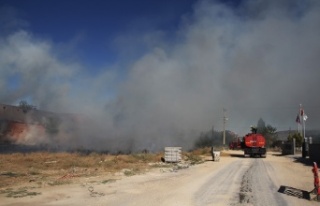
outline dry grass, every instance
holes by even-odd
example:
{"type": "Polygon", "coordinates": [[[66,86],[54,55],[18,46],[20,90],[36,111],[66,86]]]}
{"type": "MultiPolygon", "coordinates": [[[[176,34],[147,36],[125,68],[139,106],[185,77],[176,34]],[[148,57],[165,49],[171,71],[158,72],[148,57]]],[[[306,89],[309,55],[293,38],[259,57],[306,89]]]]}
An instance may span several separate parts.
{"type": "MultiPolygon", "coordinates": [[[[124,155],[125,154],[115,155],[95,153],[84,154],[82,153],[72,153],[62,152],[58,153],[42,152],[35,152],[31,153],[22,153],[0,154],[0,191],[12,187],[18,186],[22,184],[29,185],[35,185],[39,187],[46,186],[52,186],[65,184],[69,184],[76,181],[80,178],[86,178],[100,176],[110,177],[112,179],[107,179],[101,182],[104,184],[114,180],[111,175],[121,173],[125,176],[130,176],[143,173],[150,169],[160,167],[169,167],[165,164],[158,164],[164,155],[163,153],[152,154],[150,153],[139,153],[124,155]]],[[[183,152],[182,155],[184,160],[191,162],[191,164],[197,164],[203,162],[202,157],[206,155],[210,155],[210,148],[204,148],[189,152],[183,152]]],[[[24,195],[29,193],[21,191],[24,195]]]]}
{"type": "Polygon", "coordinates": [[[206,147],[202,148],[199,148],[192,151],[190,153],[194,155],[210,155],[211,149],[210,147],[206,147]]]}
{"type": "MultiPolygon", "coordinates": [[[[203,147],[205,148],[200,148],[195,150],[189,153],[197,156],[207,156],[205,155],[210,156],[211,154],[211,147],[203,147]]],[[[227,156],[231,156],[231,153],[227,151],[228,149],[227,150],[222,147],[218,147],[213,149],[215,150],[213,151],[220,151],[220,156],[222,157],[227,156]]]]}
{"type": "Polygon", "coordinates": [[[34,196],[42,194],[38,192],[32,192],[28,189],[32,189],[34,188],[23,187],[21,188],[14,189],[10,188],[9,188],[2,190],[0,190],[0,194],[4,194],[7,196],[5,197],[19,198],[29,196],[34,196]]]}
{"type": "Polygon", "coordinates": [[[71,178],[82,177],[88,177],[108,173],[108,174],[118,172],[125,169],[131,171],[129,175],[140,173],[150,168],[147,163],[160,161],[163,154],[147,154],[113,155],[93,153],[87,154],[86,155],[79,153],[59,153],[37,152],[32,153],[24,153],[0,154],[0,188],[2,188],[23,183],[36,182],[39,186],[43,182],[47,182],[51,185],[68,184],[71,178]]]}

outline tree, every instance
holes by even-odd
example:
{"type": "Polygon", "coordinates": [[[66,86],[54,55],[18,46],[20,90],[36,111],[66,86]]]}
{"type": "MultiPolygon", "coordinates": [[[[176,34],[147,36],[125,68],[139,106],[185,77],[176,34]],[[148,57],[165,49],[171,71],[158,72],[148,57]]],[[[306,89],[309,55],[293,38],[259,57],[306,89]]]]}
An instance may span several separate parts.
{"type": "Polygon", "coordinates": [[[293,141],[294,138],[296,141],[296,147],[301,147],[303,142],[303,138],[300,133],[297,132],[292,135],[290,133],[287,139],[289,140],[287,141],[293,141]]]}
{"type": "MultiPolygon", "coordinates": [[[[194,146],[194,148],[200,148],[216,146],[223,146],[223,143],[222,138],[223,132],[211,130],[206,132],[201,132],[199,136],[195,141],[194,146]]],[[[234,133],[230,131],[226,131],[226,140],[227,146],[229,141],[230,143],[236,135],[234,133]]]]}
{"type": "Polygon", "coordinates": [[[270,147],[277,139],[277,135],[276,130],[278,130],[274,127],[270,125],[266,125],[263,119],[261,117],[258,121],[257,126],[257,132],[261,134],[265,137],[266,141],[267,148],[268,147],[270,147]]]}
{"type": "Polygon", "coordinates": [[[269,146],[273,145],[274,142],[277,141],[277,136],[278,138],[276,131],[277,129],[276,128],[271,126],[272,125],[267,125],[264,130],[262,134],[265,136],[267,143],[267,147],[271,147],[269,146]]]}
{"type": "Polygon", "coordinates": [[[261,133],[265,130],[266,126],[266,125],[263,119],[261,118],[260,118],[257,123],[257,132],[260,133],[261,133]]]}
{"type": "Polygon", "coordinates": [[[27,101],[23,100],[22,99],[19,103],[19,107],[23,110],[22,111],[26,113],[27,112],[31,110],[35,110],[36,108],[36,107],[32,105],[27,103],[27,101]]]}

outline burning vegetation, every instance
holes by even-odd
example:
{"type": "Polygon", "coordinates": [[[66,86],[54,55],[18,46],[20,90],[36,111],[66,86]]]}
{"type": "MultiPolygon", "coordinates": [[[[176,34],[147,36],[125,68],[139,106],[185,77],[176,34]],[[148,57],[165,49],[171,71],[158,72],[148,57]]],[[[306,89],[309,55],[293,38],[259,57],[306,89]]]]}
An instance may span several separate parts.
{"type": "Polygon", "coordinates": [[[56,113],[38,110],[34,106],[30,105],[23,101],[22,100],[18,106],[14,106],[10,105],[0,104],[0,144],[15,144],[32,145],[49,144],[54,136],[56,134],[57,134],[60,128],[61,121],[76,122],[76,116],[71,115],[67,114],[58,114],[56,113]]]}

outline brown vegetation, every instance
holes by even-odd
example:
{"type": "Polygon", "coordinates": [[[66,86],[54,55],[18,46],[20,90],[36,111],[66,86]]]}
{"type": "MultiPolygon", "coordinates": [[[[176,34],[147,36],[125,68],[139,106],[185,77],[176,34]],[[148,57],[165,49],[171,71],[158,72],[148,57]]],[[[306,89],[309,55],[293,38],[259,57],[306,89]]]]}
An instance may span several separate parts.
{"type": "Polygon", "coordinates": [[[115,155],[92,153],[88,154],[76,153],[64,153],[33,152],[35,153],[24,153],[2,154],[0,156],[0,188],[8,187],[30,182],[34,182],[40,185],[44,183],[51,185],[64,184],[75,178],[95,176],[103,174],[113,174],[120,171],[125,170],[123,173],[128,176],[143,172],[152,167],[147,163],[155,162],[159,162],[163,155],[161,153],[157,154],[151,154],[147,153],[124,155],[115,155]]]}
{"type": "Polygon", "coordinates": [[[42,192],[36,189],[48,187],[76,183],[89,184],[93,183],[102,184],[107,184],[123,178],[121,177],[131,176],[144,173],[152,169],[160,168],[168,171],[187,168],[190,165],[202,163],[210,156],[211,147],[198,149],[190,152],[182,152],[182,163],[163,163],[164,152],[153,154],[146,151],[140,153],[112,155],[103,153],[87,152],[40,152],[0,154],[0,193],[7,197],[18,198],[28,196],[40,195],[42,192]]]}

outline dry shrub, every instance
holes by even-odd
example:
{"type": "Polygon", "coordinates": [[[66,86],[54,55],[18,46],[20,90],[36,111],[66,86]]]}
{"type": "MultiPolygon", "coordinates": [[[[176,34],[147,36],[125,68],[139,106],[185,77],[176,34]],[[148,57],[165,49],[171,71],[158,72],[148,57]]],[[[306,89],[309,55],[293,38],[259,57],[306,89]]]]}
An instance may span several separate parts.
{"type": "Polygon", "coordinates": [[[202,148],[198,148],[190,152],[191,153],[194,155],[211,155],[211,148],[209,147],[206,147],[202,148]]]}
{"type": "Polygon", "coordinates": [[[201,156],[193,154],[194,153],[186,153],[185,156],[185,160],[190,162],[191,164],[191,165],[203,163],[203,160],[201,156]]]}

